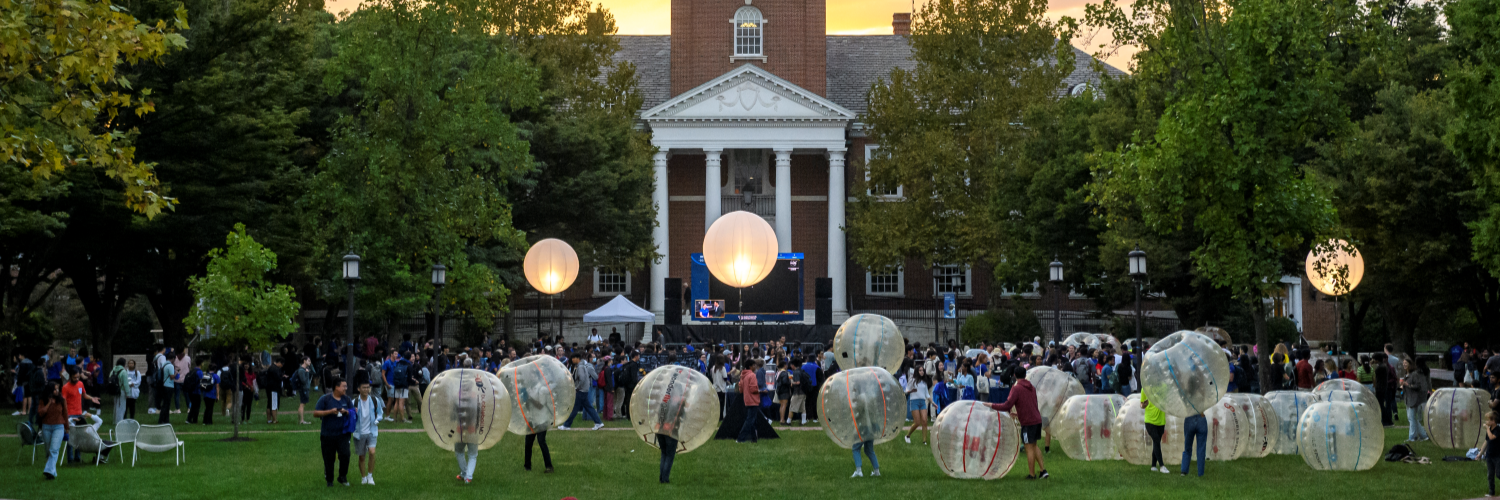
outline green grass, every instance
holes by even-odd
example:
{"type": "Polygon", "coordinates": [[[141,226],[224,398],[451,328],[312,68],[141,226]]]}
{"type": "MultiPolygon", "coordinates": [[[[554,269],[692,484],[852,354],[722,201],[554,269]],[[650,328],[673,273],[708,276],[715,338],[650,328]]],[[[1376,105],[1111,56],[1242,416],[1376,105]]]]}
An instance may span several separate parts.
{"type": "MultiPolygon", "coordinates": [[[[1354,473],[1314,472],[1296,455],[1209,464],[1204,478],[1155,473],[1123,461],[1083,462],[1068,459],[1056,445],[1045,458],[1052,479],[1027,482],[1023,457],[1005,478],[994,481],[956,480],[943,475],[926,446],[895,441],[877,447],[884,477],[853,479],[850,452],[834,446],[821,430],[782,432],[782,439],[745,444],[715,440],[677,459],[670,486],[657,484],[658,453],[627,431],[553,431],[548,438],[557,472],[542,475],[539,453],[532,473],[521,469],[523,438],[512,435],[480,455],[473,483],[466,486],[455,480],[456,464],[452,454],[435,447],[424,433],[381,433],[376,486],[359,485],[355,466],[351,464],[352,487],[325,488],[317,435],[314,427],[297,425],[295,414],[283,414],[281,425],[246,424],[252,442],[222,442],[230,427],[220,418],[213,427],[181,425],[181,415],[173,415],[180,432],[219,431],[212,434],[185,434],[187,462],[177,468],[171,454],[141,454],[140,464],[129,467],[129,448],[115,454],[108,465],[63,465],[56,481],[43,481],[40,460],[33,466],[27,454],[17,466],[14,456],[0,457],[0,498],[29,499],[92,498],[124,499],[217,498],[251,499],[322,498],[500,498],[555,499],[570,496],[586,499],[672,498],[684,500],[763,498],[812,499],[851,498],[935,498],[1184,499],[1243,498],[1456,499],[1480,497],[1486,492],[1482,462],[1444,463],[1440,458],[1458,451],[1439,449],[1425,442],[1414,447],[1419,454],[1433,459],[1432,466],[1382,462],[1372,470],[1354,473]]],[[[1405,426],[1386,430],[1386,448],[1406,438],[1405,426]]],[[[14,429],[19,418],[7,414],[0,418],[3,429],[14,429]]],[[[17,438],[5,437],[6,452],[15,454],[17,438]]],[[[382,429],[417,429],[417,425],[386,425],[382,429]]],[[[625,427],[617,420],[609,428],[625,427]]]]}

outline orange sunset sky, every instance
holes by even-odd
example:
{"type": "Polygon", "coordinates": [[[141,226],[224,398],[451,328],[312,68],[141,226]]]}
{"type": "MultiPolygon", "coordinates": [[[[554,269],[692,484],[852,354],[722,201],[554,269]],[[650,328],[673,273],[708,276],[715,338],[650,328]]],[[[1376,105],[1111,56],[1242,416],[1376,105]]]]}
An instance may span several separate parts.
{"type": "MultiPolygon", "coordinates": [[[[892,14],[896,12],[912,12],[913,0],[827,0],[827,29],[830,34],[858,35],[863,34],[891,34],[892,14]]],[[[670,0],[602,0],[595,3],[600,3],[616,17],[620,34],[631,35],[670,34],[670,0]]],[[[1084,7],[1090,0],[1049,0],[1049,14],[1054,17],[1069,16],[1079,20],[1083,17],[1084,7]]],[[[356,8],[361,0],[326,0],[326,8],[335,13],[356,8]]],[[[1127,70],[1128,56],[1120,54],[1105,60],[1123,70],[1127,70]]],[[[1084,46],[1084,40],[1076,40],[1075,45],[1093,54],[1099,48],[1084,46]]],[[[1094,37],[1093,45],[1097,45],[1103,37],[1094,37]]]]}

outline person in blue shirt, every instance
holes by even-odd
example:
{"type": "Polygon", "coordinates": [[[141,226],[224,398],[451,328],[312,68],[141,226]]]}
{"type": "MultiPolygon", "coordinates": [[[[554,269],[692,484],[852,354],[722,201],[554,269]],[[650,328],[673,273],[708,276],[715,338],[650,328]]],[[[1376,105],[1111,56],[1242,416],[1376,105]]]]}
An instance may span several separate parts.
{"type": "Polygon", "coordinates": [[[345,431],[353,402],[346,394],[347,384],[340,378],[334,377],[329,384],[333,387],[331,392],[323,395],[316,404],[313,416],[322,419],[320,435],[321,451],[324,464],[324,474],[327,486],[332,487],[335,481],[334,470],[334,462],[336,457],[339,464],[337,482],[348,487],[347,475],[349,467],[351,433],[345,431]]]}
{"type": "MultiPolygon", "coordinates": [[[[819,365],[814,361],[815,356],[802,364],[801,369],[807,376],[807,380],[811,382],[810,394],[818,394],[819,381],[818,376],[819,365]]],[[[808,413],[813,416],[812,423],[819,423],[816,418],[817,412],[817,397],[806,398],[806,410],[802,417],[803,424],[807,422],[808,413]]]]}
{"type": "Polygon", "coordinates": [[[213,369],[211,362],[206,361],[201,364],[199,383],[199,392],[202,399],[203,411],[203,425],[213,425],[214,408],[217,398],[220,380],[219,370],[213,369]]]}

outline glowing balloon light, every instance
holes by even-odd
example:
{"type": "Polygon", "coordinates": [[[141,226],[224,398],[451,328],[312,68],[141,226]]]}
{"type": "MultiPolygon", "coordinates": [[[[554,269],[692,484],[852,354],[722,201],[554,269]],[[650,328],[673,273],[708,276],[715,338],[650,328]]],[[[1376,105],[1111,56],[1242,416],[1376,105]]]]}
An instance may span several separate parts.
{"type": "Polygon", "coordinates": [[[571,286],[577,277],[579,265],[577,254],[570,245],[560,240],[548,238],[537,242],[528,251],[524,260],[523,269],[528,282],[542,294],[551,295],[559,293],[571,286]]]}
{"type": "Polygon", "coordinates": [[[1352,254],[1344,248],[1353,248],[1346,241],[1334,239],[1328,243],[1339,248],[1320,252],[1316,249],[1310,252],[1306,260],[1305,269],[1311,285],[1324,294],[1334,296],[1348,293],[1358,286],[1362,278],[1364,270],[1364,261],[1356,248],[1352,254]],[[1323,270],[1318,269],[1321,261],[1323,270]]]}
{"type": "Polygon", "coordinates": [[[778,243],[774,229],[760,217],[750,212],[737,211],[722,216],[714,222],[707,232],[703,242],[703,253],[704,263],[714,277],[735,288],[749,287],[763,280],[773,270],[778,254],[778,243]]]}

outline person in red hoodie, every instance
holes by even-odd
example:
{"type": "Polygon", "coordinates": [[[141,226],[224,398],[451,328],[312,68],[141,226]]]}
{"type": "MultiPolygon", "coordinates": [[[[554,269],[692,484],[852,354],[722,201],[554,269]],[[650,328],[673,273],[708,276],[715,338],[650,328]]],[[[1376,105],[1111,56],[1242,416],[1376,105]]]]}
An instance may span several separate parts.
{"type": "Polygon", "coordinates": [[[1014,370],[1015,383],[1010,390],[1008,401],[1001,403],[987,405],[994,409],[1003,412],[1013,410],[1021,427],[1021,435],[1027,457],[1028,473],[1027,479],[1048,478],[1042,456],[1038,449],[1037,444],[1041,436],[1043,420],[1038,408],[1036,389],[1026,378],[1026,370],[1017,366],[1014,370]],[[1039,468],[1040,474],[1036,474],[1039,468]]]}

